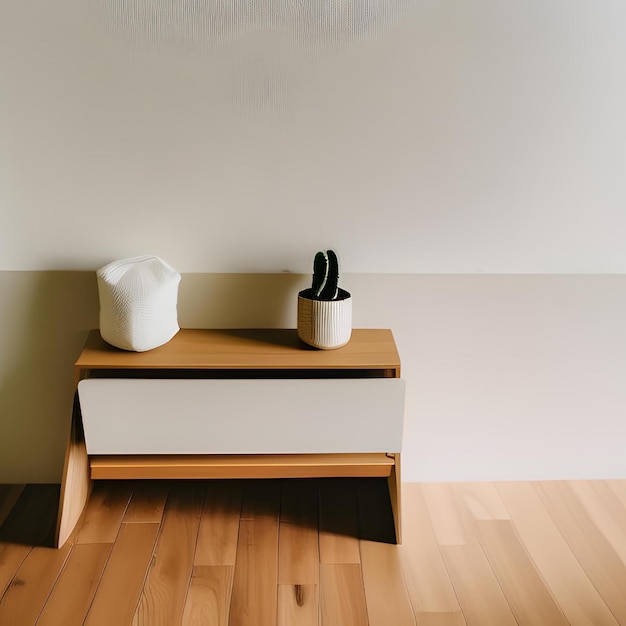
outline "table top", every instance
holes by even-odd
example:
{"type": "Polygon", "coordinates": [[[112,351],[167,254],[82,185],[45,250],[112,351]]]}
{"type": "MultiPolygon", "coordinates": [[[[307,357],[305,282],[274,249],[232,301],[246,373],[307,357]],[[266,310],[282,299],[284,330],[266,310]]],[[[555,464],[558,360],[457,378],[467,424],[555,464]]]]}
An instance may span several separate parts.
{"type": "Polygon", "coordinates": [[[353,329],[351,339],[347,345],[334,350],[321,350],[307,346],[298,338],[296,329],[181,329],[167,344],[146,352],[130,352],[113,347],[101,338],[98,329],[90,331],[84,348],[75,365],[79,369],[337,369],[383,369],[395,370],[395,376],[399,376],[400,360],[391,329],[353,329]]]}

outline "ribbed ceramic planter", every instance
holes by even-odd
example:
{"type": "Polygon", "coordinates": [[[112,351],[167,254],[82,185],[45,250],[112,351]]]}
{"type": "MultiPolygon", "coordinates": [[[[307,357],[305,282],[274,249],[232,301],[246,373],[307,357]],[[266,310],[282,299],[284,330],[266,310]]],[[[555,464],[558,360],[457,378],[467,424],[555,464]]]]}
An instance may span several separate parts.
{"type": "Polygon", "coordinates": [[[339,288],[339,294],[337,299],[332,301],[316,300],[312,298],[313,290],[309,288],[298,293],[297,328],[299,338],[308,345],[322,349],[336,349],[345,345],[350,341],[352,326],[352,304],[351,293],[339,288]]]}

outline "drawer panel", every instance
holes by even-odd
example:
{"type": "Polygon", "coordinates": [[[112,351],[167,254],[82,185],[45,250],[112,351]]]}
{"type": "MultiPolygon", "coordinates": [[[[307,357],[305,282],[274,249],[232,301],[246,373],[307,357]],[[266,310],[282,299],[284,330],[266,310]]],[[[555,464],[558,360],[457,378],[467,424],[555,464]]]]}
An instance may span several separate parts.
{"type": "Polygon", "coordinates": [[[403,379],[270,379],[256,380],[234,379],[93,379],[80,380],[78,390],[88,454],[275,454],[381,452],[401,452],[404,410],[405,385],[403,379]]]}

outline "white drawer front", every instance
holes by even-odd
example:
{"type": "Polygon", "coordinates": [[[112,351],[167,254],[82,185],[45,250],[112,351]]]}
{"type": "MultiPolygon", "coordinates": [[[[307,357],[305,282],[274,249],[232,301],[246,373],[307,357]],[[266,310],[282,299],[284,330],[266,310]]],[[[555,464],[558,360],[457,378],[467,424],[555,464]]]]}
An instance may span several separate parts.
{"type": "Polygon", "coordinates": [[[134,379],[94,379],[80,381],[78,390],[88,454],[217,454],[401,452],[405,387],[403,379],[264,379],[260,380],[134,379]]]}

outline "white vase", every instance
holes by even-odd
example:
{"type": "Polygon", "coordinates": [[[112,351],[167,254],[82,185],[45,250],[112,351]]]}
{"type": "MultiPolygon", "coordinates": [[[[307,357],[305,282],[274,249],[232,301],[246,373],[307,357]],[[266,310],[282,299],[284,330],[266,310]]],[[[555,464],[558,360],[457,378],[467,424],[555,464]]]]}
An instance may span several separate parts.
{"type": "Polygon", "coordinates": [[[350,341],[352,326],[352,301],[351,294],[340,288],[338,298],[334,300],[314,300],[312,289],[308,288],[298,293],[297,327],[298,337],[308,345],[321,349],[336,349],[345,345],[350,341]]]}
{"type": "Polygon", "coordinates": [[[121,349],[140,352],[150,350],[166,343],[178,332],[177,307],[178,288],[181,276],[175,269],[158,257],[148,255],[117,260],[97,270],[97,276],[100,304],[100,330],[102,338],[112,345],[121,349]]]}

